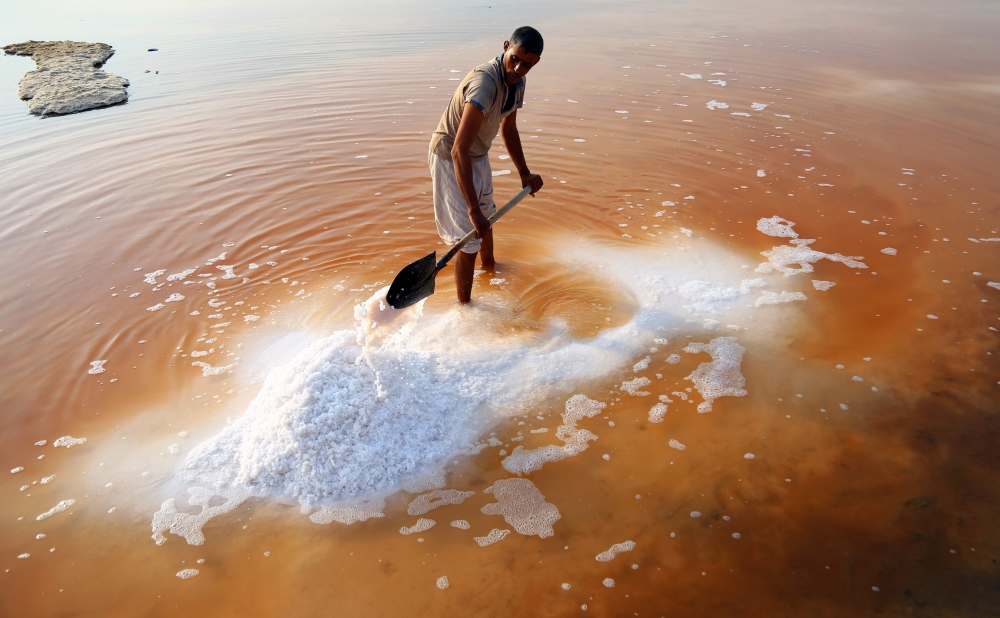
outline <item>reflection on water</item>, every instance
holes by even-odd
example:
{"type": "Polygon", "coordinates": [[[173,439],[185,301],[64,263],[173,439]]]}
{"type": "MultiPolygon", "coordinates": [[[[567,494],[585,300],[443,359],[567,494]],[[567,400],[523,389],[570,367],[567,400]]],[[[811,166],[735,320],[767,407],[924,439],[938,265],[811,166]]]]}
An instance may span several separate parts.
{"type": "MultiPolygon", "coordinates": [[[[996,407],[1000,226],[997,210],[997,16],[979,3],[896,5],[695,4],[424,6],[399,3],[172,4],[165,7],[104,2],[86,7],[22,5],[5,8],[5,44],[34,38],[104,41],[118,50],[106,69],[132,80],[128,105],[44,120],[28,116],[15,85],[32,61],[5,57],[0,65],[3,290],[0,294],[2,455],[10,474],[3,481],[0,606],[3,615],[327,614],[560,615],[584,611],[601,615],[989,615],[998,604],[996,407]],[[398,408],[408,432],[393,451],[391,418],[334,442],[319,429],[335,422],[302,398],[344,385],[287,391],[304,416],[279,407],[247,436],[239,456],[275,475],[312,472],[268,468],[266,453],[298,453],[307,435],[364,455],[365,478],[377,478],[386,461],[403,470],[452,436],[458,417],[484,421],[472,443],[434,456],[447,488],[476,494],[421,514],[431,528],[406,513],[420,487],[389,494],[364,522],[316,525],[280,490],[206,520],[202,546],[167,532],[162,547],[150,540],[152,515],[170,498],[181,513],[201,512],[174,471],[194,449],[234,430],[271,373],[325,335],[355,329],[354,308],[387,284],[400,267],[437,247],[424,149],[458,77],[496,52],[508,32],[524,21],[540,28],[547,42],[544,60],[532,72],[519,121],[529,166],[546,177],[545,189],[497,225],[498,274],[477,277],[474,311],[455,314],[451,276],[443,276],[412,332],[381,351],[390,388],[434,383],[433,400],[398,408]],[[501,490],[511,452],[584,444],[525,476],[545,501],[521,485],[524,503],[557,515],[551,535],[532,534],[501,490]],[[795,247],[859,258],[866,268],[820,259],[802,274],[759,273],[764,251],[795,247]],[[717,368],[720,387],[745,377],[746,397],[717,397],[710,414],[697,413],[708,386],[685,377],[717,368]],[[747,351],[735,371],[693,345],[734,336],[747,351]],[[762,234],[757,220],[777,216],[793,222],[798,238],[762,234]],[[576,393],[606,404],[568,422],[567,400],[576,393]],[[594,557],[627,540],[636,545],[605,562],[594,557]],[[495,530],[512,532],[487,548],[474,542],[495,530]],[[89,439],[70,448],[53,445],[62,436],[89,439]]],[[[518,190],[511,174],[494,179],[501,196],[518,190]]],[[[497,145],[493,169],[513,169],[497,145]]],[[[203,506],[224,511],[225,497],[214,495],[203,506]]]]}

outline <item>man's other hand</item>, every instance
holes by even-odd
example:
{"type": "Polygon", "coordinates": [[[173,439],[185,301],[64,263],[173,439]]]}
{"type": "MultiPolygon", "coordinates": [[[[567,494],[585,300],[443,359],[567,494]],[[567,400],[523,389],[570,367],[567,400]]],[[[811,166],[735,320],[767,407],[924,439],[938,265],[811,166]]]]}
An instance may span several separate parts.
{"type": "Polygon", "coordinates": [[[522,188],[531,186],[531,194],[533,195],[543,187],[543,181],[540,175],[536,174],[527,174],[525,175],[521,175],[522,188]]]}
{"type": "Polygon", "coordinates": [[[476,238],[484,238],[491,228],[491,224],[478,208],[471,212],[470,213],[470,218],[476,231],[476,238]]]}

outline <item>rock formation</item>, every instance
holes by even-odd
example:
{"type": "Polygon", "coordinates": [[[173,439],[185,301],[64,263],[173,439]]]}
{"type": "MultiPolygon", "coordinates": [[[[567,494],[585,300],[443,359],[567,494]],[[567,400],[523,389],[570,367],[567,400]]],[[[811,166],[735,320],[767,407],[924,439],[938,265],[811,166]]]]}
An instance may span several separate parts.
{"type": "Polygon", "coordinates": [[[5,46],[3,51],[9,55],[30,56],[36,63],[38,69],[26,73],[19,82],[19,95],[22,100],[27,100],[30,113],[42,116],[69,114],[125,102],[129,98],[125,89],[130,85],[128,80],[99,69],[115,52],[108,44],[65,41],[30,41],[5,46]]]}

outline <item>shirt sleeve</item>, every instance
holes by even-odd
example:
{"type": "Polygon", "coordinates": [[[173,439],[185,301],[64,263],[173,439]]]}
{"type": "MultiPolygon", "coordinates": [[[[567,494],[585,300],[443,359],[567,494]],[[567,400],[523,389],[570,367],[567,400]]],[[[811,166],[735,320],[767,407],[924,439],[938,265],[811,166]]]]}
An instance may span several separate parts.
{"type": "Polygon", "coordinates": [[[464,94],[464,102],[474,104],[480,111],[484,112],[493,105],[496,97],[496,87],[492,80],[484,72],[476,72],[474,76],[467,82],[464,94]]]}

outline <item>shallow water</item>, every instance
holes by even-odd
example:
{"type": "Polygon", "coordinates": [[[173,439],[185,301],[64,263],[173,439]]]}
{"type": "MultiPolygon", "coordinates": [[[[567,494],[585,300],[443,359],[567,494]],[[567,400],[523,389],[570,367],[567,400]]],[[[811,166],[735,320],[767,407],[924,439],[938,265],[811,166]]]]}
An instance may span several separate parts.
{"type": "MultiPolygon", "coordinates": [[[[0,64],[1,153],[0,414],[0,456],[11,473],[0,485],[0,615],[18,615],[524,615],[989,615],[1000,605],[997,431],[1000,252],[997,8],[990,3],[843,3],[804,7],[791,2],[714,3],[423,5],[400,3],[94,3],[85,10],[58,2],[3,7],[4,44],[31,39],[102,40],[118,50],[104,69],[131,80],[129,104],[60,118],[31,118],[15,92],[30,59],[5,57],[0,64]],[[309,347],[329,335],[354,338],[356,311],[407,263],[438,247],[430,209],[425,146],[457,78],[495,53],[510,29],[529,21],[546,35],[545,60],[532,71],[519,123],[529,164],[547,184],[497,225],[498,273],[478,276],[472,309],[456,309],[450,271],[418,314],[389,325],[366,362],[353,350],[312,374],[290,369],[322,358],[309,347]],[[507,454],[566,443],[566,402],[577,393],[607,406],[573,422],[596,438],[524,475],[560,513],[551,530],[526,536],[509,519],[480,511],[501,497],[483,490],[513,476],[507,454]],[[157,546],[149,526],[165,500],[194,515],[187,489],[210,484],[237,463],[239,482],[259,493],[204,524],[203,546],[171,533],[157,546]],[[712,358],[683,348],[724,337],[739,341],[746,395],[717,397],[708,414],[691,375],[712,358]],[[800,274],[756,272],[768,252],[797,239],[758,232],[759,219],[787,219],[815,251],[854,257],[866,268],[822,259],[800,274]],[[385,497],[380,514],[348,525],[310,521],[332,499],[385,497]],[[447,489],[477,492],[460,503],[411,516],[406,509],[437,471],[447,489]],[[345,454],[331,459],[339,478],[282,468],[308,445],[345,454]],[[225,461],[198,459],[236,433],[245,447],[225,461]],[[607,562],[594,557],[629,539],[636,545],[607,562]],[[300,500],[302,487],[329,491],[329,501],[300,500]],[[775,305],[755,301],[785,292],[806,297],[775,305]],[[329,377],[354,371],[361,377],[350,389],[329,377]],[[434,528],[403,535],[420,517],[436,520],[434,528]],[[649,418],[661,395],[670,400],[660,423],[649,418]],[[512,531],[493,545],[476,544],[494,529],[512,531]],[[88,440],[69,449],[52,444],[67,435],[88,440]],[[323,416],[333,401],[346,404],[340,417],[323,416]],[[270,392],[295,405],[267,405],[270,392]],[[35,519],[70,498],[67,510],[35,519]]],[[[517,179],[496,176],[497,196],[513,196],[517,179]]],[[[499,144],[490,157],[495,171],[513,168],[499,144]]]]}

